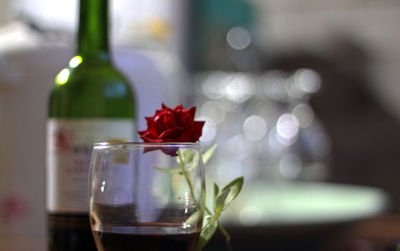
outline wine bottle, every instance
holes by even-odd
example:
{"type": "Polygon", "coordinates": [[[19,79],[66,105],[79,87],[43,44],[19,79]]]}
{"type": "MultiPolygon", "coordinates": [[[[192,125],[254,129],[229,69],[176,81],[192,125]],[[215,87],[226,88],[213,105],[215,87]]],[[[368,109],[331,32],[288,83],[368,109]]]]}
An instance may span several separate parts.
{"type": "Polygon", "coordinates": [[[101,141],[133,141],[135,137],[135,97],[131,86],[127,80],[113,65],[109,48],[108,33],[108,0],[80,0],[78,43],[77,54],[69,61],[69,65],[56,76],[54,88],[50,92],[47,128],[47,196],[48,234],[48,251],[63,251],[96,250],[90,227],[88,212],[88,173],[92,144],[101,141]]]}

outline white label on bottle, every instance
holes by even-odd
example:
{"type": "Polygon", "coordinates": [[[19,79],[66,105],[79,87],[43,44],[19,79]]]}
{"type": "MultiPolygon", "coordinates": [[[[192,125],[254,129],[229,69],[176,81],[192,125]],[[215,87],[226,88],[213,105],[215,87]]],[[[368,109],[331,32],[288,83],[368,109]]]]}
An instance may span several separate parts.
{"type": "Polygon", "coordinates": [[[113,119],[51,119],[47,123],[47,208],[48,212],[57,213],[87,213],[89,208],[88,203],[88,181],[89,165],[93,144],[94,142],[115,141],[134,141],[135,126],[134,120],[113,119]]]}

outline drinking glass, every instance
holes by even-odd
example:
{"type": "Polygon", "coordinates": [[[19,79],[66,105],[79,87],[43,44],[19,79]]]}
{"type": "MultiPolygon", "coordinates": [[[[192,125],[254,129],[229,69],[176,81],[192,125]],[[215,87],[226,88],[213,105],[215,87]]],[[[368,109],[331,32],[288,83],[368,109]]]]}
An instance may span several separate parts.
{"type": "Polygon", "coordinates": [[[204,170],[200,145],[196,143],[98,143],[94,145],[90,166],[89,191],[90,223],[97,247],[99,251],[139,250],[166,250],[181,251],[194,250],[198,240],[201,228],[205,195],[205,187],[204,170]]]}

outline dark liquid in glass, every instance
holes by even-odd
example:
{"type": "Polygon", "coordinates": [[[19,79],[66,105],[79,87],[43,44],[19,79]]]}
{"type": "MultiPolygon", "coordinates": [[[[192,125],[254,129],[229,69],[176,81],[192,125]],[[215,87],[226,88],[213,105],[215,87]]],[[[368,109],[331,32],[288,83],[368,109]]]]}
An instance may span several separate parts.
{"type": "MultiPolygon", "coordinates": [[[[93,233],[97,244],[102,246],[104,251],[124,251],[129,250],[142,251],[194,251],[199,236],[199,232],[189,233],[165,233],[165,231],[149,233],[138,231],[137,227],[130,225],[119,225],[112,227],[112,231],[94,231],[93,233]]],[[[158,226],[152,228],[157,228],[162,229],[169,226],[158,226]]],[[[148,228],[149,226],[144,227],[148,228]]]]}

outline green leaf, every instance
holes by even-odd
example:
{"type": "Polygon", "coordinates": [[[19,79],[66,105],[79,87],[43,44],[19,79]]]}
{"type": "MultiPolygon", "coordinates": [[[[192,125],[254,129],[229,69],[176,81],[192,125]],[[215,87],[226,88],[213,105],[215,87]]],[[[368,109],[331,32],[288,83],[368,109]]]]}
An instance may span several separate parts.
{"type": "Polygon", "coordinates": [[[214,184],[214,201],[216,199],[218,194],[219,194],[219,188],[217,184],[215,182],[214,184]]]}
{"type": "Polygon", "coordinates": [[[195,170],[199,162],[199,155],[198,153],[194,153],[194,155],[192,157],[191,161],[192,161],[191,165],[187,170],[188,172],[189,170],[189,172],[194,170],[194,168],[195,170]]]}
{"type": "Polygon", "coordinates": [[[216,218],[217,217],[219,217],[225,207],[227,198],[229,194],[230,190],[224,190],[226,191],[222,191],[216,196],[215,201],[214,208],[216,218]]]}
{"type": "Polygon", "coordinates": [[[207,163],[214,153],[217,147],[217,144],[214,144],[214,145],[205,152],[204,152],[202,156],[204,165],[207,163]]]}
{"type": "MultiPolygon", "coordinates": [[[[182,149],[184,150],[179,150],[180,153],[184,164],[187,164],[191,162],[193,158],[193,156],[196,154],[192,151],[194,150],[188,149],[182,149]]],[[[178,160],[179,162],[179,159],[178,160]]]]}
{"type": "Polygon", "coordinates": [[[190,216],[185,222],[187,224],[192,225],[190,226],[195,227],[201,218],[203,214],[203,212],[204,211],[201,210],[197,211],[190,216]]]}
{"type": "Polygon", "coordinates": [[[214,216],[210,215],[206,215],[208,216],[204,217],[203,225],[200,235],[198,243],[196,247],[196,251],[199,251],[203,249],[211,239],[215,232],[218,226],[218,221],[215,220],[214,216]]]}
{"type": "MultiPolygon", "coordinates": [[[[178,156],[179,156],[177,161],[181,168],[178,168],[179,172],[178,173],[182,174],[182,169],[184,168],[185,164],[191,163],[190,167],[184,170],[187,172],[193,171],[198,166],[199,160],[199,155],[197,152],[195,153],[189,149],[186,149],[182,151],[178,151],[178,156]],[[186,154],[186,161],[185,159],[184,154],[186,154]],[[192,153],[188,153],[188,151],[190,152],[192,153]],[[190,161],[187,160],[190,159],[190,161]]],[[[172,169],[175,170],[177,169],[172,169]]]]}
{"type": "Polygon", "coordinates": [[[223,209],[226,209],[235,198],[237,197],[241,190],[243,185],[244,179],[243,177],[238,177],[240,178],[237,178],[231,182],[222,189],[221,194],[227,193],[224,203],[223,209]]]}

